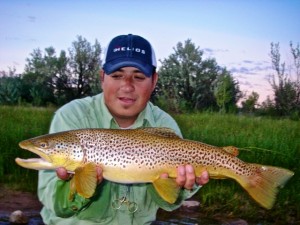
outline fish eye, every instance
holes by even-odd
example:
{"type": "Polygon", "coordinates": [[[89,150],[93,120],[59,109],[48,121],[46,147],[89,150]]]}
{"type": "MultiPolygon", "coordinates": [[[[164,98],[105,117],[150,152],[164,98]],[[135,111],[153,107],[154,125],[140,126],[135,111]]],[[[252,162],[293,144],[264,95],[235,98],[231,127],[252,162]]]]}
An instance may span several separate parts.
{"type": "Polygon", "coordinates": [[[49,146],[50,145],[46,142],[41,142],[40,145],[41,148],[48,148],[49,146]]]}

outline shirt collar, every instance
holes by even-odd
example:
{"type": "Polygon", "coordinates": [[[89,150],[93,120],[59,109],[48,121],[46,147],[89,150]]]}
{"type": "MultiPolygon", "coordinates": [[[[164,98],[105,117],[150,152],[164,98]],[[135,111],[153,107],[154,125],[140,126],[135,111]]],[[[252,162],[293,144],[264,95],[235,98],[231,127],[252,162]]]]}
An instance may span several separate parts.
{"type": "Polygon", "coordinates": [[[97,107],[97,110],[99,110],[98,116],[97,116],[99,124],[102,124],[102,127],[105,128],[110,129],[108,128],[113,128],[112,123],[114,120],[112,116],[104,102],[104,97],[102,93],[99,96],[99,100],[98,98],[97,103],[99,103],[99,107],[97,107]]]}

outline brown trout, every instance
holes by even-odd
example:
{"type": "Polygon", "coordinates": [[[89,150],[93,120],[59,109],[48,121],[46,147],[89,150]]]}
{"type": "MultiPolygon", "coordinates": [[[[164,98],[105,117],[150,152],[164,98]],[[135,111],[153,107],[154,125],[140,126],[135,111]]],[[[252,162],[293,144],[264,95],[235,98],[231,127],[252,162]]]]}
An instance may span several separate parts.
{"type": "Polygon", "coordinates": [[[41,136],[20,142],[20,147],[29,150],[42,158],[32,159],[24,159],[16,158],[16,163],[25,168],[41,170],[55,169],[59,167],[64,167],[74,175],[70,183],[71,187],[71,194],[76,192],[86,198],[92,197],[97,184],[95,167],[100,166],[103,170],[103,177],[108,180],[121,183],[152,183],[159,194],[166,202],[175,203],[180,189],[175,181],[178,165],[192,164],[198,177],[204,170],[208,171],[210,178],[217,179],[231,178],[238,182],[250,195],[256,201],[262,206],[269,209],[273,206],[278,190],[293,176],[293,172],[283,168],[275,167],[244,162],[235,156],[239,153],[235,147],[225,147],[221,148],[195,141],[180,138],[171,130],[167,128],[143,128],[128,130],[100,129],[84,129],[61,132],[41,136]],[[169,173],[169,178],[160,178],[162,173],[169,173]]]}

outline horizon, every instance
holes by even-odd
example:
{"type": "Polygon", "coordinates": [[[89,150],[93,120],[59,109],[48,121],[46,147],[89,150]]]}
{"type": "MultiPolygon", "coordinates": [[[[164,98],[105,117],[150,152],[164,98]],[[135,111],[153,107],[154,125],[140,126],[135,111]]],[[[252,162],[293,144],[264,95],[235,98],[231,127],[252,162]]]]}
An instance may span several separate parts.
{"type": "Polygon", "coordinates": [[[189,0],[176,2],[168,0],[161,1],[141,2],[132,0],[124,1],[118,0],[111,2],[92,0],[84,1],[80,0],[75,2],[67,0],[58,1],[14,0],[16,1],[1,0],[0,5],[3,12],[0,16],[1,20],[0,43],[0,70],[7,71],[9,67],[15,67],[18,73],[23,70],[27,59],[35,48],[43,50],[47,47],[53,46],[57,53],[70,47],[76,36],[80,35],[92,43],[97,39],[103,49],[110,39],[117,35],[131,33],[140,35],[146,38],[154,48],[158,62],[173,53],[177,43],[189,39],[204,52],[204,58],[210,57],[215,58],[217,63],[228,70],[239,83],[241,91],[249,94],[253,91],[257,92],[260,96],[259,102],[264,101],[268,95],[273,94],[271,86],[266,79],[273,73],[270,55],[270,43],[280,43],[280,50],[282,62],[291,63],[290,49],[289,45],[291,40],[295,45],[299,43],[300,31],[300,1],[294,0],[285,1],[257,0],[249,2],[233,0],[223,1],[219,0],[207,1],[197,1],[189,0]]]}

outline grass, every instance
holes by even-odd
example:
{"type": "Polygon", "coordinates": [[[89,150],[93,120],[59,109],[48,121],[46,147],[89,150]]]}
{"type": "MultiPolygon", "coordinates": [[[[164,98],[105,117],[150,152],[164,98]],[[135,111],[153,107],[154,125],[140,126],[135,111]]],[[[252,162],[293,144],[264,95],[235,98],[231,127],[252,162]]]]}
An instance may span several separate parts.
{"type": "MultiPolygon", "coordinates": [[[[221,213],[246,219],[249,221],[253,220],[258,221],[262,224],[291,224],[296,221],[300,221],[300,167],[300,122],[283,119],[278,120],[265,118],[240,116],[234,115],[224,115],[213,113],[199,113],[197,114],[183,114],[174,116],[180,127],[185,138],[199,141],[217,146],[224,146],[233,145],[240,148],[240,153],[239,158],[247,162],[283,167],[294,171],[295,175],[279,193],[275,206],[272,210],[265,210],[258,206],[236,182],[229,180],[212,180],[202,188],[195,198],[201,201],[200,211],[208,216],[212,216],[221,213]]],[[[32,170],[22,168],[15,164],[14,159],[17,157],[25,158],[32,157],[32,154],[23,150],[18,147],[18,143],[22,140],[47,133],[55,109],[51,108],[33,108],[0,106],[0,119],[1,123],[0,130],[0,184],[4,184],[15,189],[30,191],[35,192],[37,183],[37,172],[32,170]]]]}
{"type": "MultiPolygon", "coordinates": [[[[206,185],[201,190],[197,195],[197,199],[201,199],[201,211],[211,216],[219,212],[235,215],[242,216],[249,221],[253,220],[268,221],[272,224],[291,224],[296,221],[300,222],[300,167],[300,122],[283,119],[278,120],[265,118],[240,116],[227,114],[226,115],[206,113],[202,114],[176,115],[175,118],[179,125],[185,138],[199,141],[217,146],[227,146],[232,145],[240,148],[240,154],[238,157],[244,161],[287,168],[296,173],[283,189],[280,190],[274,207],[270,210],[264,210],[255,203],[237,183],[231,180],[212,180],[206,185]]],[[[269,224],[267,222],[262,224],[269,224]]]]}
{"type": "Polygon", "coordinates": [[[23,140],[43,134],[48,133],[50,123],[54,110],[53,108],[36,108],[22,107],[0,106],[0,122],[1,120],[0,133],[1,136],[0,141],[0,184],[4,184],[13,188],[18,189],[35,192],[37,183],[37,171],[29,170],[20,167],[13,161],[17,157],[26,158],[34,156],[32,154],[19,148],[18,143],[23,140]]]}

